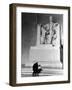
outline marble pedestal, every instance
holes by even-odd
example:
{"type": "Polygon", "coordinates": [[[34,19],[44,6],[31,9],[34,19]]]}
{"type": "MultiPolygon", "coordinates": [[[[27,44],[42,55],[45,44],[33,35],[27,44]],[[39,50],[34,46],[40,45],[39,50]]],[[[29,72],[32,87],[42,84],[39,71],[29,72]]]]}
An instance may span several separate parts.
{"type": "Polygon", "coordinates": [[[50,45],[46,46],[42,46],[44,45],[36,47],[31,47],[30,50],[30,57],[29,55],[30,62],[35,63],[33,62],[38,62],[40,65],[44,67],[45,66],[52,68],[62,68],[62,65],[60,61],[60,48],[58,47],[54,47],[50,45]]]}

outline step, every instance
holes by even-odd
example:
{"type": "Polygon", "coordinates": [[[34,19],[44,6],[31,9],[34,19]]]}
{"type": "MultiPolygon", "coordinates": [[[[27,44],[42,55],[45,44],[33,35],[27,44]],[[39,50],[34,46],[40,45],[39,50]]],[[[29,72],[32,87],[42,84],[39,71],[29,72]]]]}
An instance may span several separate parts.
{"type": "MultiPolygon", "coordinates": [[[[28,73],[30,74],[21,74],[22,77],[32,77],[32,73],[28,73]]],[[[52,74],[44,74],[40,73],[39,76],[52,76],[52,74]]]]}
{"type": "MultiPolygon", "coordinates": [[[[55,69],[43,68],[42,72],[38,75],[44,76],[53,75],[59,75],[63,74],[63,69],[55,69]]],[[[33,71],[32,68],[24,68],[21,70],[21,74],[23,75],[27,75],[30,76],[28,75],[32,76],[33,71]]]]}
{"type": "MultiPolygon", "coordinates": [[[[48,68],[42,68],[44,72],[45,71],[55,71],[59,72],[63,70],[62,69],[58,69],[48,68]]],[[[25,72],[32,72],[33,71],[32,68],[22,68],[22,70],[20,71],[25,72]]]]}
{"type": "MultiPolygon", "coordinates": [[[[43,72],[45,73],[42,72],[38,75],[41,76],[51,76],[58,75],[62,75],[64,73],[54,73],[48,72],[50,73],[45,72],[47,73],[43,72]]],[[[32,76],[32,73],[30,72],[26,73],[22,73],[21,76],[24,77],[32,76]]]]}
{"type": "MultiPolygon", "coordinates": [[[[62,63],[58,61],[37,61],[39,65],[43,66],[41,67],[45,67],[56,68],[62,68],[62,63]]],[[[22,64],[22,67],[32,67],[35,62],[27,62],[29,63],[22,64]]]]}

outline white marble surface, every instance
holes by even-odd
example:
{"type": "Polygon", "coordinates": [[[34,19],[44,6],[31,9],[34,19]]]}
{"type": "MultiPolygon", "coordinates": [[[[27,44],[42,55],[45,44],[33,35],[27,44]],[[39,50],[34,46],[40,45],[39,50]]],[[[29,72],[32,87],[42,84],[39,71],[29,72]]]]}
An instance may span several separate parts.
{"type": "Polygon", "coordinates": [[[30,58],[29,56],[31,62],[32,61],[37,60],[42,61],[60,61],[60,53],[59,48],[55,48],[51,47],[50,48],[46,47],[31,47],[30,50],[30,58]]]}

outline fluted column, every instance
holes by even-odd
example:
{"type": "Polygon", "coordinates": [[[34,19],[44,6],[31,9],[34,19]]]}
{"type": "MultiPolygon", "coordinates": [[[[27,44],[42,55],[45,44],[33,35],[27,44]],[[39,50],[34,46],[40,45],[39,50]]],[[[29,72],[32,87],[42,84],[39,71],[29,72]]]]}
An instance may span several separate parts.
{"type": "Polygon", "coordinates": [[[41,45],[40,44],[40,26],[41,25],[37,24],[37,46],[41,45]]]}

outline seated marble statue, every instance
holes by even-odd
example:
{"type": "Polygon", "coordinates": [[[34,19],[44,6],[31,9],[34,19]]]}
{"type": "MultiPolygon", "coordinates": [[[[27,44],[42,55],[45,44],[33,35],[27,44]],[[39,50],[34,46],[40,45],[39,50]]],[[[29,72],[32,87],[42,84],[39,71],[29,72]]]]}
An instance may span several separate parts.
{"type": "Polygon", "coordinates": [[[41,25],[40,34],[40,44],[51,44],[53,46],[58,46],[60,43],[59,44],[60,40],[60,25],[57,23],[52,23],[52,28],[50,30],[50,24],[41,25]]]}

